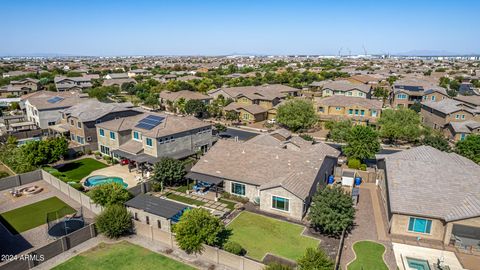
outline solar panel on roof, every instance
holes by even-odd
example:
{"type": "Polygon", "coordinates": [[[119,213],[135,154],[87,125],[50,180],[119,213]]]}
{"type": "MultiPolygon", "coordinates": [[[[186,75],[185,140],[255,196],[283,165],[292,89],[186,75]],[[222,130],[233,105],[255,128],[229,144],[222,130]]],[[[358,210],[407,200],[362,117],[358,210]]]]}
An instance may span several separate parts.
{"type": "Polygon", "coordinates": [[[164,120],[165,118],[165,117],[153,115],[150,115],[145,118],[146,119],[150,119],[158,121],[160,121],[160,122],[164,120]]]}
{"type": "Polygon", "coordinates": [[[52,103],[56,103],[62,100],[63,100],[63,98],[56,96],[55,97],[48,99],[47,102],[52,103]]]}
{"type": "Polygon", "coordinates": [[[150,115],[146,117],[142,119],[141,119],[135,127],[145,129],[150,130],[159,125],[165,118],[165,117],[158,116],[152,115],[150,115]]]}

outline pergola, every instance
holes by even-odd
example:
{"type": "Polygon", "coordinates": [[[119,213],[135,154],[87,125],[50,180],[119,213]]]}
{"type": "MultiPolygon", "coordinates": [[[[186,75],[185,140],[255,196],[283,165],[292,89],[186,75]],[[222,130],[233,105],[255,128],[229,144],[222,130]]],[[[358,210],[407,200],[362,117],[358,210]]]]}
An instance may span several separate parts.
{"type": "Polygon", "coordinates": [[[189,179],[196,181],[198,184],[199,180],[201,182],[207,183],[211,185],[215,192],[215,197],[218,198],[219,186],[219,185],[223,183],[224,179],[222,178],[217,177],[209,175],[193,172],[188,172],[186,176],[185,177],[187,180],[187,188],[189,183],[189,179]]]}

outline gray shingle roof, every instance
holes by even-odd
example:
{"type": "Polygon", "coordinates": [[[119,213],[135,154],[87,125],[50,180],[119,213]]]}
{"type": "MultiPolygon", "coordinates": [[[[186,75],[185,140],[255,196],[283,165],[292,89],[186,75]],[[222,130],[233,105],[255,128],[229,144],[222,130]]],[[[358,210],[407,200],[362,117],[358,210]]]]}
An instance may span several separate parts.
{"type": "Polygon", "coordinates": [[[70,108],[63,110],[63,113],[73,117],[77,118],[83,122],[94,121],[110,113],[123,111],[132,110],[133,104],[129,102],[121,103],[104,103],[99,101],[95,99],[89,99],[85,101],[72,106],[70,108]]]}
{"type": "Polygon", "coordinates": [[[472,161],[454,153],[446,153],[429,146],[422,146],[389,155],[377,155],[377,159],[385,159],[390,206],[392,212],[397,213],[444,219],[446,222],[480,216],[480,166],[472,161]]]}
{"type": "Polygon", "coordinates": [[[126,202],[125,205],[130,207],[143,210],[146,212],[169,219],[171,218],[181,211],[188,207],[188,206],[168,200],[162,199],[151,195],[141,194],[126,202]]]}

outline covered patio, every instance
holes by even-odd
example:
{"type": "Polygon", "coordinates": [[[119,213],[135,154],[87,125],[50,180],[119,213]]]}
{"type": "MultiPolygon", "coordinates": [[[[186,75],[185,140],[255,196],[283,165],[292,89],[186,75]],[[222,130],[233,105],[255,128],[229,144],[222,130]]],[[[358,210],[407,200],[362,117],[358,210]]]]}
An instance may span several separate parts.
{"type": "Polygon", "coordinates": [[[480,228],[457,224],[453,224],[452,230],[452,234],[451,243],[452,244],[461,251],[465,251],[477,254],[480,254],[480,228]]]}
{"type": "Polygon", "coordinates": [[[185,177],[187,180],[187,187],[189,186],[190,180],[193,180],[195,183],[193,187],[192,193],[199,196],[208,196],[209,191],[214,192],[214,198],[215,200],[219,198],[219,193],[223,192],[223,179],[218,177],[203,174],[194,172],[189,172],[185,177]]]}

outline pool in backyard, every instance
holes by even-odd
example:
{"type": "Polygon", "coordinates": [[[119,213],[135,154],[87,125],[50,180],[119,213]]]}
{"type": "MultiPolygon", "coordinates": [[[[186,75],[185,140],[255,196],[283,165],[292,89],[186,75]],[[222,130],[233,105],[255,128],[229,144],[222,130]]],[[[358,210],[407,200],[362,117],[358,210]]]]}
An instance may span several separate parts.
{"type": "Polygon", "coordinates": [[[407,257],[406,259],[408,264],[409,269],[422,270],[430,270],[429,264],[427,260],[418,259],[412,258],[407,257]]]}
{"type": "Polygon", "coordinates": [[[91,176],[86,179],[84,183],[83,183],[85,187],[90,188],[91,188],[104,184],[113,183],[118,183],[122,185],[125,189],[128,185],[128,184],[124,182],[122,178],[118,177],[114,177],[98,175],[94,175],[96,176],[91,176]]]}

